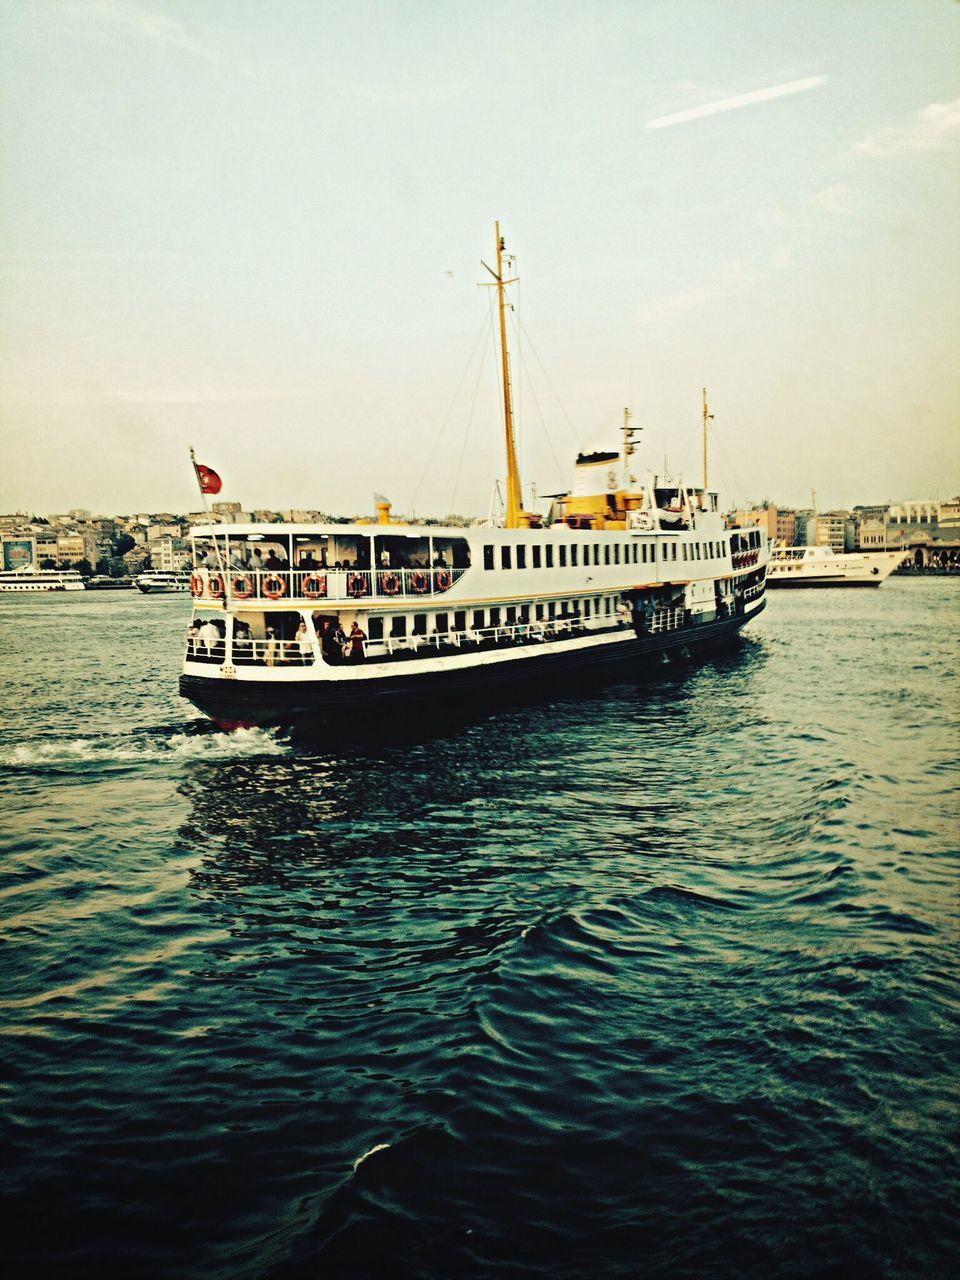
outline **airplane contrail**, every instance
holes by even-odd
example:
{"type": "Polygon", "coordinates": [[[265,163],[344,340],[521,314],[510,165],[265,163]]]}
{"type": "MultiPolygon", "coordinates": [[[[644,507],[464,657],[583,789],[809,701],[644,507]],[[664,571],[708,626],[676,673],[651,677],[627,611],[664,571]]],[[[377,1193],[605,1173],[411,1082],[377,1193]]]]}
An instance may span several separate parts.
{"type": "Polygon", "coordinates": [[[764,89],[742,94],[687,110],[668,115],[646,122],[645,128],[650,129],[662,128],[736,109],[756,103],[764,102],[816,88],[825,83],[827,76],[821,75],[790,82],[764,89]]]}

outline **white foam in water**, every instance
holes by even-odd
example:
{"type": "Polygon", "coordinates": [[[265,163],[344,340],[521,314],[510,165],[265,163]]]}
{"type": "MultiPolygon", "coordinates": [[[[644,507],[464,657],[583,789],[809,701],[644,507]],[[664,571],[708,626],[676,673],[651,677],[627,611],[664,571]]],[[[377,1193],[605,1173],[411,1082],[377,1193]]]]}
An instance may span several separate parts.
{"type": "Polygon", "coordinates": [[[231,733],[216,732],[200,735],[176,735],[137,740],[129,738],[77,739],[67,741],[39,742],[18,745],[0,752],[0,763],[13,766],[60,765],[91,763],[113,763],[188,760],[230,759],[244,757],[285,755],[289,748],[269,730],[251,728],[237,730],[231,733]]]}
{"type": "Polygon", "coordinates": [[[377,1152],[383,1150],[388,1149],[391,1144],[387,1143],[379,1143],[374,1146],[355,1161],[353,1167],[355,1173],[361,1164],[371,1156],[377,1152]]]}

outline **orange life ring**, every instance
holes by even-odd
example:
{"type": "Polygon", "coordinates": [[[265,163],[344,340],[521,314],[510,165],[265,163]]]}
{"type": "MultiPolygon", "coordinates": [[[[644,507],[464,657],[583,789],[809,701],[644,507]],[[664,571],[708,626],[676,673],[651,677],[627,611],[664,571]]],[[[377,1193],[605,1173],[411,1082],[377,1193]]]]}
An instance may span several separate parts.
{"type": "Polygon", "coordinates": [[[438,591],[445,591],[449,589],[452,584],[452,577],[449,571],[445,569],[439,569],[435,575],[435,586],[438,591]]]}
{"type": "Polygon", "coordinates": [[[254,585],[252,580],[248,574],[241,574],[234,576],[231,580],[231,589],[234,595],[237,599],[244,600],[249,598],[253,595],[254,589],[254,585]]]}
{"type": "Polygon", "coordinates": [[[327,592],[327,580],[325,575],[321,575],[314,573],[310,573],[303,579],[301,589],[304,596],[310,599],[315,599],[326,596],[327,592]]]}
{"type": "Polygon", "coordinates": [[[209,595],[213,598],[218,599],[223,597],[224,593],[224,585],[222,577],[218,574],[212,574],[208,579],[207,587],[209,595]]]}
{"type": "Polygon", "coordinates": [[[190,588],[191,594],[194,598],[198,598],[202,596],[204,591],[204,586],[203,581],[199,575],[195,573],[190,577],[190,588]]]}
{"type": "Polygon", "coordinates": [[[276,600],[286,595],[287,591],[287,584],[284,578],[275,573],[269,572],[263,576],[261,587],[263,595],[269,599],[276,600]]]}
{"type": "Polygon", "coordinates": [[[429,585],[429,579],[425,572],[420,570],[412,572],[411,581],[412,590],[419,595],[427,592],[429,585]]]}
{"type": "Polygon", "coordinates": [[[357,598],[367,595],[368,587],[366,576],[362,573],[351,573],[347,579],[347,591],[350,596],[357,598]]]}
{"type": "Polygon", "coordinates": [[[395,572],[390,572],[381,575],[380,582],[381,593],[392,596],[398,594],[400,587],[400,576],[395,572]]]}

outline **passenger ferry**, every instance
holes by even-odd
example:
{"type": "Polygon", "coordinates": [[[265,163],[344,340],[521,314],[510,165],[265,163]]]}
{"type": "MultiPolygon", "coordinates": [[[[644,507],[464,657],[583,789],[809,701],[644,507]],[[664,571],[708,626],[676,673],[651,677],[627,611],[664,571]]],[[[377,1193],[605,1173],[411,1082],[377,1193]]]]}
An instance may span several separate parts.
{"type": "Polygon", "coordinates": [[[175,592],[184,592],[190,589],[191,574],[156,570],[146,570],[135,577],[134,584],[138,590],[145,594],[175,592]]]}
{"type": "Polygon", "coordinates": [[[497,269],[488,268],[498,290],[507,466],[506,509],[502,523],[461,528],[421,527],[393,521],[387,501],[378,504],[376,521],[347,524],[213,524],[193,529],[193,604],[179,692],[221,726],[308,726],[343,721],[375,730],[433,709],[520,692],[570,693],[584,679],[634,673],[653,661],[684,660],[725,643],[763,609],[768,543],[759,529],[725,530],[715,491],[664,478],[637,487],[629,472],[635,434],[625,413],[622,451],[579,455],[573,488],[543,517],[523,509],[516,453],[504,310],[503,242],[497,225],[497,269]]]}
{"type": "Polygon", "coordinates": [[[0,572],[0,591],[13,592],[24,592],[79,591],[86,589],[86,585],[78,570],[68,570],[35,569],[29,565],[19,569],[0,572]]]}
{"type": "Polygon", "coordinates": [[[859,553],[836,553],[829,546],[809,546],[779,547],[772,551],[766,583],[772,588],[854,587],[879,587],[910,553],[902,551],[859,553]]]}

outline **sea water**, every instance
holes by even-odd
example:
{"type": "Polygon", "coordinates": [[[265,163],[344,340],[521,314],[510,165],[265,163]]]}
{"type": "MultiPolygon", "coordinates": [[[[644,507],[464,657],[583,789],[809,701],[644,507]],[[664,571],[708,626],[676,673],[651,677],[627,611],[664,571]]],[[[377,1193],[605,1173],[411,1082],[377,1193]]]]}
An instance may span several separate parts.
{"type": "Polygon", "coordinates": [[[213,730],[175,692],[189,600],[119,593],[0,598],[2,844],[3,1265],[13,1277],[614,1277],[934,1277],[955,1274],[960,1238],[957,1113],[960,1030],[957,756],[960,741],[959,580],[892,579],[879,590],[776,593],[733,650],[701,665],[674,664],[589,697],[526,706],[368,746],[213,730]]]}

